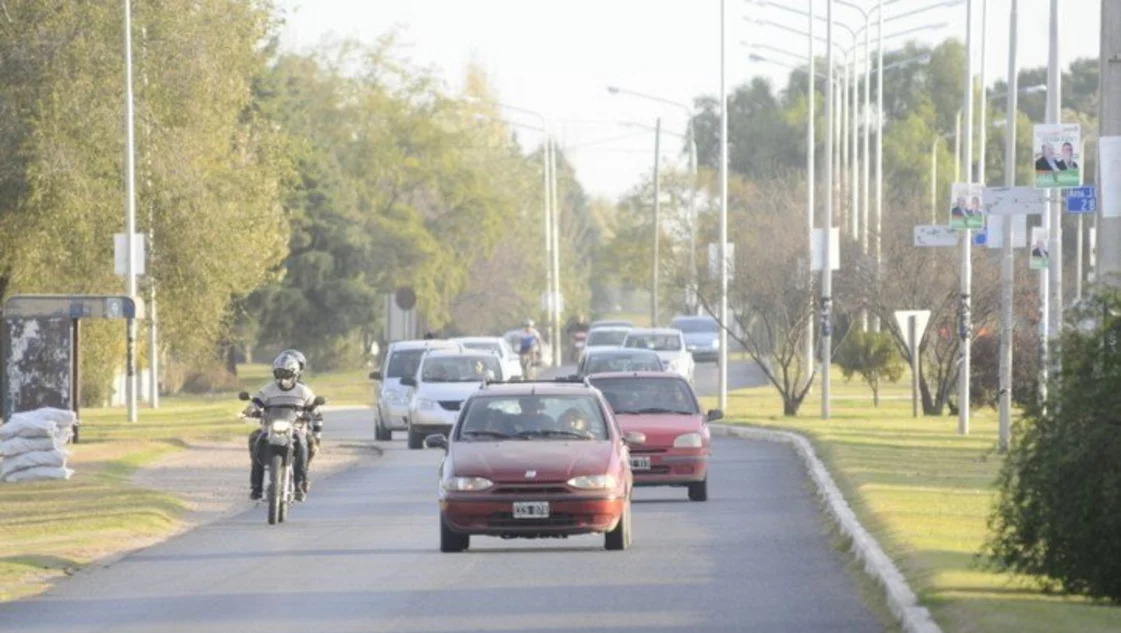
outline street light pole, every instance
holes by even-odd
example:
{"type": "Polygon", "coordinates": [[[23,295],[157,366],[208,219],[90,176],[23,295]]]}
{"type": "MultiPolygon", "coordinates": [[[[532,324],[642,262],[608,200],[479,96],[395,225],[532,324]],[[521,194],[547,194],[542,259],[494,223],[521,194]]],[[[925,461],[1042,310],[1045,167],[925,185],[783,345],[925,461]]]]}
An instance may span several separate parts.
{"type": "Polygon", "coordinates": [[[559,196],[558,189],[556,150],[556,141],[551,139],[550,146],[550,159],[552,166],[552,235],[553,239],[552,250],[552,315],[552,329],[555,335],[552,358],[554,368],[560,368],[563,349],[562,335],[560,323],[561,303],[559,261],[560,207],[558,201],[559,196]]]}
{"type": "MultiPolygon", "coordinates": [[[[875,255],[875,277],[877,294],[880,291],[882,260],[883,181],[884,115],[884,29],[883,0],[879,0],[878,11],[878,39],[877,108],[876,112],[877,124],[876,173],[876,204],[875,255]]],[[[873,331],[879,333],[881,325],[879,312],[873,317],[873,331]]]]}
{"type": "Polygon", "coordinates": [[[981,41],[980,46],[981,50],[980,73],[980,123],[979,156],[976,183],[987,186],[986,161],[988,116],[987,107],[987,82],[986,63],[987,21],[987,0],[981,0],[981,41]]]}
{"type": "MultiPolygon", "coordinates": [[[[807,0],[807,11],[809,15],[808,61],[807,86],[807,189],[806,226],[808,242],[807,264],[809,300],[809,317],[806,324],[805,340],[805,369],[807,382],[811,383],[813,379],[814,351],[814,309],[812,297],[813,283],[812,261],[813,257],[813,239],[815,200],[815,176],[816,166],[815,155],[816,109],[814,37],[815,27],[815,19],[813,6],[814,0],[807,0]]],[[[830,235],[825,235],[825,240],[829,239],[830,235]]]]}
{"type": "MultiPolygon", "coordinates": [[[[1001,295],[1002,311],[1001,319],[998,451],[1006,453],[1010,445],[1013,351],[1014,335],[1013,307],[1014,279],[1013,216],[1004,216],[1003,221],[1002,285],[1001,295]]],[[[1006,109],[1004,176],[1006,188],[1015,186],[1016,161],[1016,128],[1015,124],[1017,113],[1018,81],[1016,60],[1018,29],[1018,0],[1011,0],[1011,8],[1009,38],[1008,93],[1006,109]]]]}
{"type": "MultiPolygon", "coordinates": [[[[970,408],[970,376],[971,354],[971,281],[972,229],[966,228],[961,240],[961,283],[959,305],[959,339],[960,355],[959,380],[959,417],[958,432],[962,435],[969,434],[970,408]]],[[[964,89],[965,107],[965,158],[964,164],[969,177],[968,182],[973,183],[972,154],[974,111],[973,107],[972,12],[972,0],[966,0],[966,56],[964,89]]]]}
{"type": "MultiPolygon", "coordinates": [[[[822,375],[821,381],[822,387],[821,397],[822,419],[830,419],[830,372],[832,361],[832,313],[832,278],[830,262],[831,258],[831,242],[833,203],[833,197],[829,196],[826,202],[822,266],[821,303],[821,316],[822,322],[820,339],[821,343],[822,375]]],[[[830,79],[826,83],[826,127],[832,130],[834,115],[834,104],[833,100],[834,84],[832,80],[834,75],[833,56],[833,16],[834,0],[826,0],[827,14],[827,75],[830,79]]],[[[833,135],[829,134],[826,141],[826,155],[825,182],[832,182],[833,174],[833,135]]]]}
{"type": "Polygon", "coordinates": [[[660,140],[661,118],[656,118],[655,133],[653,178],[653,251],[652,274],[651,321],[651,327],[658,327],[659,295],[659,278],[660,216],[660,140]]]}
{"type": "MultiPolygon", "coordinates": [[[[127,294],[134,301],[137,297],[137,273],[138,263],[136,258],[135,161],[134,108],[131,19],[131,0],[124,0],[124,34],[126,89],[126,228],[126,260],[127,294]]],[[[128,318],[127,323],[126,375],[126,397],[127,417],[129,422],[137,422],[136,338],[137,334],[137,324],[135,318],[128,318]]]]}
{"type": "Polygon", "coordinates": [[[726,41],[725,0],[720,1],[720,104],[721,111],[720,134],[720,196],[719,221],[720,283],[719,320],[722,325],[719,338],[718,403],[721,410],[727,409],[727,374],[728,346],[727,341],[728,291],[727,224],[728,184],[728,110],[726,86],[726,41]]]}
{"type": "MultiPolygon", "coordinates": [[[[1063,252],[1062,199],[1059,190],[1049,189],[1050,201],[1051,231],[1049,235],[1051,246],[1048,271],[1051,285],[1050,296],[1050,339],[1057,340],[1061,337],[1063,322],[1063,252]]],[[[1059,17],[1058,0],[1050,0],[1050,37],[1048,79],[1048,123],[1056,124],[1061,122],[1061,70],[1059,56],[1059,17]]],[[[1061,365],[1061,358],[1057,353],[1051,361],[1051,366],[1056,372],[1061,365]]]]}

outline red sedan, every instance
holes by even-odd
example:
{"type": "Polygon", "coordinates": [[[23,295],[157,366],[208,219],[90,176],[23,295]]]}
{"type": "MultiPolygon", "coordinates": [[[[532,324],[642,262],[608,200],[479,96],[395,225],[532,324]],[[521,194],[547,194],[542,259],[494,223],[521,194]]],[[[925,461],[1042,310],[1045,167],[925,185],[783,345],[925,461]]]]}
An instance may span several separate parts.
{"type": "Polygon", "coordinates": [[[662,372],[600,373],[590,377],[589,382],[604,394],[624,431],[643,433],[646,442],[631,449],[630,460],[636,486],[687,486],[690,501],[706,501],[708,496],[708,468],[711,451],[709,422],[723,418],[720,409],[702,413],[696,394],[689,382],[678,375],[662,372]]]}
{"type": "Polygon", "coordinates": [[[425,446],[447,450],[441,466],[439,492],[441,552],[459,552],[468,548],[472,534],[508,538],[536,538],[603,533],[607,550],[627,550],[631,541],[631,491],[634,483],[628,459],[628,444],[642,444],[642,433],[623,433],[599,391],[581,382],[487,384],[465,401],[461,414],[449,435],[428,435],[425,446]]]}

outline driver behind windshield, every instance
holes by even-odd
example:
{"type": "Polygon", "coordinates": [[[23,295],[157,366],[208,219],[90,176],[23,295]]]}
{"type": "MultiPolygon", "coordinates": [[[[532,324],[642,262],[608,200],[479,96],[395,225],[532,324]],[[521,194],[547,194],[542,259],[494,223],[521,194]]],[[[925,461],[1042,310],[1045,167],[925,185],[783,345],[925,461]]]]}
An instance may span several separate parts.
{"type": "Polygon", "coordinates": [[[587,416],[582,410],[576,407],[570,407],[560,416],[559,421],[561,425],[561,430],[582,434],[589,434],[587,416]]]}
{"type": "Polygon", "coordinates": [[[518,399],[521,413],[518,420],[519,424],[523,432],[532,432],[545,430],[554,426],[554,419],[545,412],[545,405],[541,398],[534,396],[525,396],[518,399]]]}

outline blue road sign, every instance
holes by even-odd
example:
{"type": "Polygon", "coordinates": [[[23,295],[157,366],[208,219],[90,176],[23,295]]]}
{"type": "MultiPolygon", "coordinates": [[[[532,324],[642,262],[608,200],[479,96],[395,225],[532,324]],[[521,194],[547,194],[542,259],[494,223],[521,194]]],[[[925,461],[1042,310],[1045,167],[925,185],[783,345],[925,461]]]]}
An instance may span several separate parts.
{"type": "Polygon", "coordinates": [[[986,230],[982,229],[977,231],[973,234],[973,245],[978,246],[985,246],[987,243],[987,234],[986,230]]]}
{"type": "Polygon", "coordinates": [[[1084,186],[1068,189],[1066,197],[1068,213],[1075,214],[1093,213],[1096,212],[1096,206],[1095,187],[1091,186],[1084,186]]]}

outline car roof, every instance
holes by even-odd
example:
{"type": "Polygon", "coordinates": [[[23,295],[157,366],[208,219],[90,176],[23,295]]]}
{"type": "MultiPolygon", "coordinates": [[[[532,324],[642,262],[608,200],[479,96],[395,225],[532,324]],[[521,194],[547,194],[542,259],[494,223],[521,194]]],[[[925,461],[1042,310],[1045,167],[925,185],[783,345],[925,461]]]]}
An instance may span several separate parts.
{"type": "Polygon", "coordinates": [[[634,329],[633,326],[619,325],[603,325],[589,328],[589,332],[598,331],[630,331],[634,329]]]}
{"type": "Polygon", "coordinates": [[[641,378],[678,380],[683,382],[687,382],[683,377],[676,373],[659,371],[645,370],[643,371],[627,371],[605,372],[592,374],[588,377],[589,381],[601,379],[622,378],[641,378]]]}
{"type": "Polygon", "coordinates": [[[442,339],[414,339],[391,342],[387,349],[391,351],[429,349],[462,349],[462,347],[458,342],[442,339]]]}
{"type": "Polygon", "coordinates": [[[562,379],[563,380],[545,381],[493,382],[487,384],[473,395],[478,396],[512,396],[535,395],[560,395],[585,394],[595,396],[599,391],[582,380],[562,379]]]}
{"type": "Polygon", "coordinates": [[[463,337],[456,337],[448,340],[455,342],[460,342],[464,343],[471,342],[477,343],[488,342],[499,343],[505,340],[503,336],[467,336],[463,337]]]}
{"type": "Polygon", "coordinates": [[[631,330],[628,335],[635,334],[633,335],[656,334],[671,334],[675,335],[683,333],[679,329],[668,327],[662,327],[658,328],[636,328],[631,330]]]}
{"type": "Polygon", "coordinates": [[[673,318],[671,322],[694,321],[716,321],[715,317],[708,315],[680,315],[673,318]]]}
{"type": "Polygon", "coordinates": [[[492,358],[497,356],[493,351],[473,349],[468,348],[463,350],[457,349],[435,349],[424,355],[424,359],[433,358],[462,357],[474,358],[481,357],[490,357],[492,358]]]}
{"type": "Polygon", "coordinates": [[[647,354],[657,355],[656,351],[645,348],[637,348],[615,347],[614,346],[597,349],[588,350],[587,355],[604,356],[625,356],[647,354]]]}

